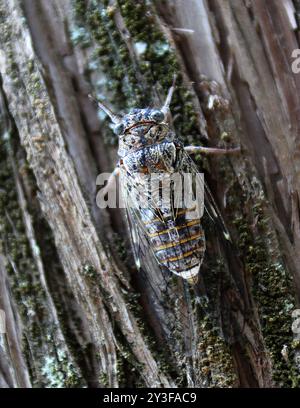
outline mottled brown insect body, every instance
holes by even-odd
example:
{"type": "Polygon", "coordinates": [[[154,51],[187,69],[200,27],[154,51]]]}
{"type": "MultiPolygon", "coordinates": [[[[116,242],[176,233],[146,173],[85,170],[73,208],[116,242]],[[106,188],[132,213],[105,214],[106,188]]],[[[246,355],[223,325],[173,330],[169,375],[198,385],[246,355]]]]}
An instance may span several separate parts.
{"type": "MultiPolygon", "coordinates": [[[[199,174],[198,170],[188,153],[202,152],[216,154],[228,152],[222,149],[197,146],[184,147],[171,130],[168,123],[169,106],[174,88],[174,84],[170,89],[164,105],[160,110],[147,108],[143,109],[134,109],[122,117],[114,114],[106,106],[99,102],[99,106],[107,113],[115,124],[114,131],[119,137],[119,148],[118,152],[120,159],[118,166],[112,174],[112,179],[116,174],[120,174],[122,188],[136,262],[139,269],[142,265],[149,252],[163,271],[167,270],[193,283],[197,282],[197,277],[205,252],[205,237],[201,222],[202,211],[188,206],[184,200],[178,207],[176,184],[171,181],[174,174],[184,179],[186,173],[194,176],[199,174]],[[170,190],[169,202],[162,205],[161,195],[164,190],[170,190]],[[155,179],[158,183],[154,189],[149,178],[155,179]]],[[[194,195],[199,185],[192,180],[189,185],[184,184],[185,195],[194,195]]],[[[219,218],[219,213],[213,201],[212,205],[208,204],[211,218],[219,218]]],[[[229,239],[229,235],[222,220],[220,224],[226,238],[229,239]]],[[[204,181],[200,189],[204,190],[204,181]]],[[[151,266],[145,268],[151,272],[151,266]]],[[[108,182],[105,191],[110,187],[108,182]]],[[[203,201],[199,206],[203,208],[203,201]]]]}

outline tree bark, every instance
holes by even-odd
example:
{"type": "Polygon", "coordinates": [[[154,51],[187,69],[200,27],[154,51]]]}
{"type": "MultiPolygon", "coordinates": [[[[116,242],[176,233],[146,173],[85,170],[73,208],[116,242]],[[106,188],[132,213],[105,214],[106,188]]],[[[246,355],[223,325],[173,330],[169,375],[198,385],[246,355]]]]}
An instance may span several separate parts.
{"type": "Polygon", "coordinates": [[[299,48],[298,1],[226,0],[137,0],[52,0],[0,0],[0,86],[0,243],[0,309],[6,313],[6,334],[0,334],[0,387],[183,387],[298,387],[300,379],[300,335],[292,331],[292,312],[298,307],[300,295],[300,237],[299,220],[300,146],[299,141],[300,75],[292,72],[292,51],[299,48]],[[96,204],[96,174],[112,171],[117,160],[117,143],[109,122],[87,97],[91,92],[119,112],[162,102],[175,74],[179,78],[171,107],[174,130],[184,143],[224,148],[242,146],[240,155],[209,158],[197,155],[195,160],[205,177],[232,238],[232,244],[224,240],[218,226],[204,215],[207,249],[198,286],[194,289],[175,278],[168,289],[159,284],[161,277],[154,264],[150,281],[136,271],[123,212],[117,209],[99,209],[96,204]]]}

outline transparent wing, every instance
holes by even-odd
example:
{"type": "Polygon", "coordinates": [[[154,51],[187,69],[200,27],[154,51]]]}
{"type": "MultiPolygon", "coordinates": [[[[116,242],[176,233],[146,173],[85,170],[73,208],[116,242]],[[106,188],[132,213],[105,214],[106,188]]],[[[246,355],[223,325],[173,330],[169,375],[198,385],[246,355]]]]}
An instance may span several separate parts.
{"type": "MultiPolygon", "coordinates": [[[[196,187],[197,188],[202,190],[197,194],[203,199],[204,209],[207,214],[212,222],[216,224],[216,226],[223,236],[227,241],[231,241],[230,235],[223,218],[221,214],[210,190],[203,176],[200,184],[199,182],[196,187]]],[[[177,161],[180,163],[181,170],[185,172],[190,172],[194,174],[199,174],[199,170],[194,162],[188,154],[183,150],[180,151],[181,159],[177,161]]]]}
{"type": "Polygon", "coordinates": [[[194,355],[195,341],[197,337],[196,330],[196,324],[194,320],[195,306],[192,306],[191,297],[189,294],[190,288],[188,283],[170,273],[168,269],[158,263],[155,257],[151,243],[148,236],[148,231],[145,227],[146,221],[157,217],[164,223],[164,219],[152,202],[147,209],[140,207],[141,199],[137,201],[136,197],[142,193],[144,200],[150,198],[148,190],[144,188],[140,190],[138,186],[142,185],[143,182],[137,174],[130,175],[121,170],[121,178],[124,203],[135,261],[139,271],[139,277],[142,282],[144,293],[148,298],[152,307],[153,319],[160,328],[162,335],[167,341],[167,345],[173,349],[179,357],[181,352],[185,359],[187,355],[194,355]]]}
{"type": "MultiPolygon", "coordinates": [[[[233,279],[230,275],[228,267],[224,264],[223,269],[216,268],[216,274],[214,280],[215,287],[217,288],[215,292],[211,293],[208,287],[208,292],[209,298],[213,300],[204,306],[206,314],[209,314],[211,319],[219,322],[215,325],[220,328],[220,333],[228,341],[233,338],[232,329],[230,320],[231,312],[230,308],[226,299],[226,286],[230,280],[230,287],[238,292],[237,287],[233,279]]],[[[222,258],[225,252],[230,259],[229,268],[234,262],[238,262],[238,259],[232,259],[232,255],[236,251],[231,237],[211,192],[205,180],[203,180],[202,188],[204,193],[204,207],[208,220],[206,232],[207,238],[216,241],[214,246],[212,258],[220,256],[222,258]],[[222,245],[216,244],[219,241],[222,245]]],[[[196,165],[188,154],[182,151],[181,166],[184,171],[190,171],[195,172],[199,171],[196,165]]],[[[203,282],[206,282],[206,277],[203,273],[203,282]]],[[[207,273],[211,273],[208,269],[207,273]]]]}

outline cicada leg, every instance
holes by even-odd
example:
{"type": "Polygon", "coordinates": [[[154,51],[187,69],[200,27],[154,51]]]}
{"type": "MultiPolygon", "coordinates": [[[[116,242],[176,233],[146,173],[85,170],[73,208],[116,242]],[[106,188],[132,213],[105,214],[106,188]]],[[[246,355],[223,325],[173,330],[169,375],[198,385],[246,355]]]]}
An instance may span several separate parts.
{"type": "Polygon", "coordinates": [[[101,190],[101,195],[104,197],[111,189],[114,185],[115,178],[120,174],[120,168],[118,167],[116,167],[111,174],[108,179],[107,183],[101,190]]]}
{"type": "Polygon", "coordinates": [[[200,153],[216,155],[223,154],[236,154],[240,152],[240,147],[224,149],[220,148],[214,148],[199,146],[187,146],[183,148],[187,153],[192,154],[200,153]]]}

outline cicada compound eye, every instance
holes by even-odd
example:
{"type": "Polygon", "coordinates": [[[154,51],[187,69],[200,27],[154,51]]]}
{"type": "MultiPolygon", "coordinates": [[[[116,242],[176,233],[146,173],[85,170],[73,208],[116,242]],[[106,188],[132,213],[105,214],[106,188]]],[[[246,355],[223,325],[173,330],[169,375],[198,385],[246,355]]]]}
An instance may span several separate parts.
{"type": "Polygon", "coordinates": [[[125,127],[123,123],[119,123],[115,125],[113,130],[116,135],[120,135],[124,132],[125,128],[125,127]]]}
{"type": "Polygon", "coordinates": [[[156,122],[160,123],[161,122],[164,120],[164,113],[162,111],[158,110],[154,110],[150,115],[150,118],[156,122]]]}

